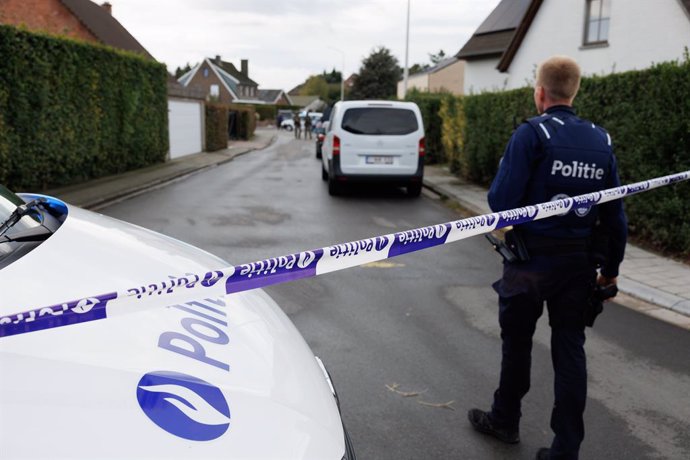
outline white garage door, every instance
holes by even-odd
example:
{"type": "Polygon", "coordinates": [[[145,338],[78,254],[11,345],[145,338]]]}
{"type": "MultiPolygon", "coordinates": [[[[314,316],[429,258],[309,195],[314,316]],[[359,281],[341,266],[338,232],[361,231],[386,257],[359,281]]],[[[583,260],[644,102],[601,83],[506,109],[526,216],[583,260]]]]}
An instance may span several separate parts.
{"type": "Polygon", "coordinates": [[[198,153],[202,151],[202,118],[203,102],[191,101],[168,100],[169,118],[170,156],[171,160],[189,154],[198,153]]]}

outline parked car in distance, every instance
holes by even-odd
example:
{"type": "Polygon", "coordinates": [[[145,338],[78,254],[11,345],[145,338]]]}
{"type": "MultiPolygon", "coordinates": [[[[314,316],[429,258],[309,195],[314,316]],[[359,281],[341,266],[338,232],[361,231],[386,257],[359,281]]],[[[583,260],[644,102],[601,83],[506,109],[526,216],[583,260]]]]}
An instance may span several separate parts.
{"type": "Polygon", "coordinates": [[[329,121],[325,121],[321,123],[321,125],[316,127],[314,131],[316,138],[315,144],[316,148],[316,158],[322,158],[322,145],[325,138],[325,134],[329,124],[329,121]]]}
{"type": "Polygon", "coordinates": [[[294,114],[291,110],[283,109],[279,109],[277,112],[276,117],[280,119],[280,123],[279,127],[282,129],[290,130],[294,129],[294,122],[292,122],[293,116],[294,118],[294,114]],[[289,123],[283,123],[290,119],[292,121],[289,123]],[[290,128],[287,127],[290,126],[290,128]]]}
{"type": "Polygon", "coordinates": [[[291,116],[290,118],[286,118],[281,121],[281,126],[280,124],[281,129],[283,129],[289,131],[293,131],[295,127],[294,120],[291,116]]]}
{"type": "Polygon", "coordinates": [[[0,184],[0,457],[10,459],[174,458],[179,459],[355,459],[350,442],[341,420],[337,398],[327,371],[278,305],[261,288],[221,296],[204,293],[221,278],[214,278],[216,271],[230,264],[202,250],[157,233],[69,205],[55,198],[28,194],[16,195],[0,184]],[[187,294],[183,301],[168,297],[166,282],[187,294]],[[143,283],[160,280],[163,287],[143,283]]]}
{"type": "Polygon", "coordinates": [[[425,151],[425,138],[423,120],[418,106],[412,102],[362,100],[364,101],[341,101],[336,103],[331,113],[330,121],[322,146],[322,178],[328,181],[328,190],[330,195],[338,195],[346,184],[361,182],[384,183],[394,186],[405,186],[409,196],[416,197],[421,194],[425,151]]]}

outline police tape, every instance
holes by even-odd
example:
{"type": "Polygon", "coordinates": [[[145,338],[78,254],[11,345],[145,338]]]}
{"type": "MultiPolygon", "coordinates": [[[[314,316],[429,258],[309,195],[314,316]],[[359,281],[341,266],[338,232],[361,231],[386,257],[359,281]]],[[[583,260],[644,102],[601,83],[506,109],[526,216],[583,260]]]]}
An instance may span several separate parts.
{"type": "Polygon", "coordinates": [[[324,274],[442,245],[507,227],[568,213],[572,210],[584,210],[593,206],[690,179],[690,170],[670,175],[596,192],[469,218],[321,248],[202,273],[189,273],[179,276],[172,276],[165,280],[139,285],[126,289],[33,309],[0,318],[0,337],[9,336],[104,319],[115,316],[178,303],[183,303],[205,297],[226,295],[324,274]]]}

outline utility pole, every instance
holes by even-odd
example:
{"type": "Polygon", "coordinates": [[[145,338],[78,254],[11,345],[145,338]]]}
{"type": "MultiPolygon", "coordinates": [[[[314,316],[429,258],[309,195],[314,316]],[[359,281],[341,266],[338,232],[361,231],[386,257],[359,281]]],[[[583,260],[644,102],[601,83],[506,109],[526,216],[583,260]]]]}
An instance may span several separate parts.
{"type": "Polygon", "coordinates": [[[407,5],[407,17],[406,34],[405,57],[405,62],[403,80],[403,99],[405,98],[407,93],[408,79],[409,70],[408,66],[409,46],[409,34],[410,12],[410,0],[408,0],[407,5]]]}

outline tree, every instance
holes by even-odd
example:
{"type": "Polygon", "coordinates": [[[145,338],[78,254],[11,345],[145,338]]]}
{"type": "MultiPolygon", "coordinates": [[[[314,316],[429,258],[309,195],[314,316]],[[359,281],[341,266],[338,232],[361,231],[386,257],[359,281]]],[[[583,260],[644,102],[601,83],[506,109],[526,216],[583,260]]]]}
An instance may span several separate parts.
{"type": "Polygon", "coordinates": [[[412,75],[423,72],[429,69],[431,67],[427,64],[421,64],[415,63],[417,64],[412,65],[408,70],[409,75],[412,75]]]}
{"type": "Polygon", "coordinates": [[[329,95],[329,86],[326,80],[323,76],[319,75],[314,75],[308,78],[300,90],[300,95],[305,96],[315,96],[313,95],[319,96],[323,100],[327,100],[329,95]]]}
{"type": "Polygon", "coordinates": [[[326,82],[330,84],[337,83],[339,84],[341,81],[341,72],[337,71],[334,68],[332,71],[328,73],[324,70],[322,74],[322,76],[326,81],[326,82]]]}
{"type": "Polygon", "coordinates": [[[178,79],[186,73],[190,71],[191,69],[191,67],[189,63],[188,62],[184,68],[177,67],[174,74],[176,79],[178,79]]]}
{"type": "Polygon", "coordinates": [[[429,53],[429,58],[433,65],[435,65],[442,61],[447,57],[445,53],[442,49],[436,54],[429,53]]]}
{"type": "Polygon", "coordinates": [[[356,80],[350,93],[350,99],[390,99],[396,97],[397,83],[402,77],[402,69],[398,66],[398,61],[387,48],[381,46],[363,60],[356,80]]]}

